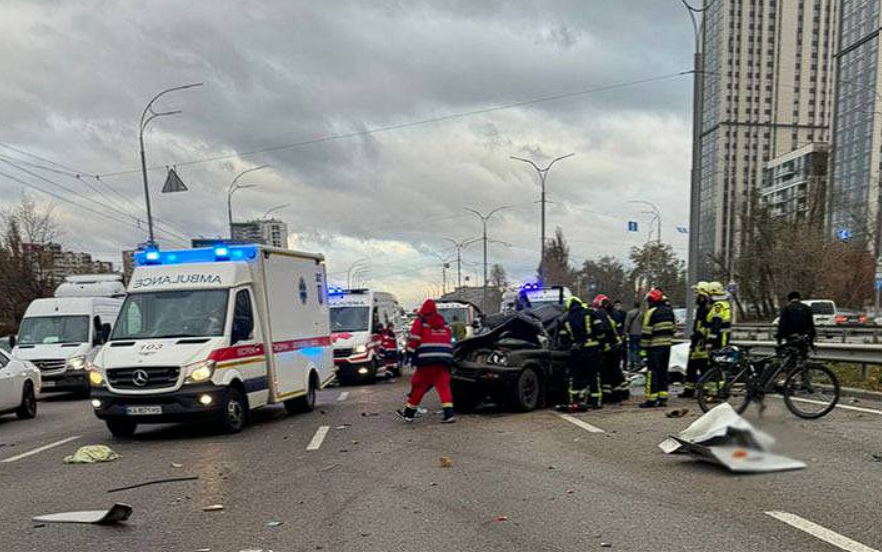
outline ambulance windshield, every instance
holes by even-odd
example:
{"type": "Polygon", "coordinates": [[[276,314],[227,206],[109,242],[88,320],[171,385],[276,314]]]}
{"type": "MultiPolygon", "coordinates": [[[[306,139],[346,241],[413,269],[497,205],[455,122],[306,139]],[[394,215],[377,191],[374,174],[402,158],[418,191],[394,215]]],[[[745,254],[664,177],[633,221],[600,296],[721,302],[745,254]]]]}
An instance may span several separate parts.
{"type": "Polygon", "coordinates": [[[221,336],[224,332],[228,294],[228,290],[195,290],[193,291],[171,291],[136,293],[128,295],[121,310],[111,338],[113,340],[221,336]]]}
{"type": "Polygon", "coordinates": [[[345,331],[350,332],[360,332],[369,330],[370,309],[366,306],[342,306],[340,307],[332,307],[330,311],[331,331],[336,333],[345,331]]]}

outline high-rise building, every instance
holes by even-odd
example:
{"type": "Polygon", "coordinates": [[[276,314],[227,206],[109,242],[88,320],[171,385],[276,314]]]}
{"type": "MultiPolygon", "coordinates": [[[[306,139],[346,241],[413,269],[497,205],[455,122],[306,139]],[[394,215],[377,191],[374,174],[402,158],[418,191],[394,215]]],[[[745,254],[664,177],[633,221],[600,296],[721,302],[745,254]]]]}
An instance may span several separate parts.
{"type": "Polygon", "coordinates": [[[882,62],[879,57],[882,22],[880,18],[880,0],[841,0],[841,23],[836,56],[838,64],[833,142],[832,177],[830,186],[828,224],[830,230],[861,238],[876,238],[869,242],[879,255],[880,213],[880,172],[882,140],[880,125],[882,121],[882,83],[878,77],[882,62]]]}
{"type": "Polygon", "coordinates": [[[283,221],[276,219],[270,219],[266,220],[255,220],[247,222],[237,223],[233,223],[232,228],[232,240],[239,242],[259,243],[276,247],[287,248],[287,239],[288,235],[287,226],[283,221]]]}
{"type": "Polygon", "coordinates": [[[827,195],[829,145],[821,143],[813,143],[773,159],[768,163],[763,184],[760,192],[762,200],[770,209],[772,215],[790,220],[809,220],[823,226],[823,216],[827,195]]]}
{"type": "Polygon", "coordinates": [[[56,281],[62,281],[66,276],[88,274],[113,273],[113,263],[107,261],[93,260],[90,253],[65,251],[59,243],[49,243],[45,245],[33,244],[23,244],[26,251],[38,260],[35,266],[40,272],[56,281]]]}
{"type": "Polygon", "coordinates": [[[700,178],[696,209],[698,226],[691,229],[697,257],[693,259],[697,277],[731,276],[734,261],[740,249],[741,218],[754,194],[760,189],[768,162],[812,142],[829,142],[831,131],[835,43],[839,0],[718,0],[707,3],[702,36],[704,63],[700,149],[700,178]]]}

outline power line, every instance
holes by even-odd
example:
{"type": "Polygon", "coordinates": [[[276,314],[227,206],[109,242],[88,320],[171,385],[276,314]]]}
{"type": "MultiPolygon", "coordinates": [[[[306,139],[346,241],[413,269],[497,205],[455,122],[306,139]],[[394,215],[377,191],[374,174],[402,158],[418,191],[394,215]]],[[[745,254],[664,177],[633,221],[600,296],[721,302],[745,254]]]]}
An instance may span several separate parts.
{"type": "MultiPolygon", "coordinates": [[[[493,106],[418,120],[345,133],[339,133],[313,139],[229,154],[212,156],[174,163],[178,167],[205,163],[299,148],[344,139],[368,136],[373,134],[398,130],[442,122],[538,104],[545,103],[644,84],[677,78],[688,74],[688,72],[679,72],[628,81],[532,99],[493,106]]],[[[140,169],[135,169],[97,174],[96,178],[112,177],[139,173],[140,169]]],[[[163,166],[152,166],[148,170],[162,169],[163,166]]]]}

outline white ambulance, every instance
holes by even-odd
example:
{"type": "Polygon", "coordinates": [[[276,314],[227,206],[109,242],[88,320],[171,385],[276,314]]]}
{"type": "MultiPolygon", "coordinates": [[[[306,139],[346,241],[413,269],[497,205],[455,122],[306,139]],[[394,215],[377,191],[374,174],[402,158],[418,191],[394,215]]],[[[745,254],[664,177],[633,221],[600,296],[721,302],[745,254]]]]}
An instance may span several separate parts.
{"type": "Polygon", "coordinates": [[[389,293],[364,289],[350,289],[332,288],[329,296],[332,339],[338,380],[342,383],[346,383],[358,381],[375,382],[378,375],[386,375],[386,369],[384,361],[380,355],[379,331],[391,322],[396,333],[400,335],[402,310],[395,296],[389,293]]]}
{"type": "Polygon", "coordinates": [[[458,321],[464,324],[466,332],[465,337],[472,337],[479,323],[480,311],[474,304],[465,301],[445,300],[436,300],[436,308],[449,327],[454,322],[454,318],[458,321]]]}
{"type": "Polygon", "coordinates": [[[87,364],[96,354],[109,335],[120,308],[125,291],[121,274],[68,276],[56,289],[52,298],[43,298],[32,301],[26,311],[13,342],[15,346],[12,353],[17,359],[31,361],[42,373],[42,392],[72,391],[84,397],[89,394],[89,384],[85,371],[87,364]]]}
{"type": "Polygon", "coordinates": [[[540,284],[526,283],[516,290],[510,290],[503,293],[502,301],[500,312],[506,313],[551,304],[562,305],[573,295],[568,287],[560,286],[550,286],[546,287],[540,284]],[[524,304],[520,297],[525,297],[529,304],[524,304]]]}
{"type": "Polygon", "coordinates": [[[131,436],[139,424],[212,419],[226,432],[238,432],[247,423],[251,409],[282,401],[289,412],[313,410],[316,392],[335,378],[331,350],[324,257],[317,255],[255,245],[218,246],[211,248],[169,251],[148,250],[135,253],[136,266],[119,317],[109,340],[89,367],[94,412],[116,436],[131,436]]]}

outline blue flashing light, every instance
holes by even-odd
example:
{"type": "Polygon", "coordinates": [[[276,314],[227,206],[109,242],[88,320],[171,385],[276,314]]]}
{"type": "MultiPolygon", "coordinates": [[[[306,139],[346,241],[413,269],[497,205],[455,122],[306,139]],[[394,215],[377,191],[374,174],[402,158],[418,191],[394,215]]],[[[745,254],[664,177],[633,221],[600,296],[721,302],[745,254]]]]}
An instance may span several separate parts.
{"type": "Polygon", "coordinates": [[[347,290],[339,287],[333,287],[333,286],[328,288],[328,295],[332,297],[337,296],[342,296],[347,294],[347,290]]]}
{"type": "Polygon", "coordinates": [[[160,251],[153,249],[135,252],[135,262],[137,266],[154,265],[171,265],[197,263],[207,263],[231,261],[249,261],[257,258],[258,247],[254,245],[243,245],[239,246],[219,246],[211,248],[199,248],[183,250],[165,251],[160,251]]]}

